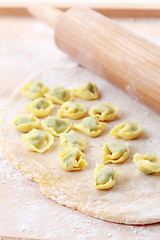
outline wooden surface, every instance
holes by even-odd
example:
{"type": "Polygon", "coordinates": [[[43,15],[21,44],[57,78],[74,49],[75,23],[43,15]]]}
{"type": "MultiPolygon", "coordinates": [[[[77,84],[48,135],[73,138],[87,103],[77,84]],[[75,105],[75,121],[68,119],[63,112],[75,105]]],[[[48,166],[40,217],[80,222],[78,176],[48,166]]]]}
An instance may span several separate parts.
{"type": "MultiPolygon", "coordinates": [[[[101,233],[101,240],[107,239],[116,240],[157,240],[160,233],[160,224],[155,224],[148,226],[129,226],[118,224],[114,224],[96,219],[66,207],[60,206],[53,201],[46,198],[39,190],[37,184],[27,179],[18,171],[11,166],[1,150],[0,151],[0,236],[17,237],[21,238],[54,239],[66,239],[87,240],[98,239],[101,233]]],[[[0,17],[0,30],[1,34],[0,39],[0,82],[1,86],[0,93],[0,100],[1,104],[5,103],[10,95],[28,76],[34,72],[38,72],[50,67],[69,64],[75,64],[70,58],[58,50],[53,43],[53,32],[50,28],[39,22],[33,19],[27,18],[6,18],[0,17]]],[[[160,45],[160,20],[137,20],[131,19],[127,20],[119,19],[120,23],[130,28],[160,45]]]]}
{"type": "MultiPolygon", "coordinates": [[[[138,18],[147,17],[152,17],[156,18],[160,17],[160,3],[113,3],[87,2],[86,0],[85,6],[88,7],[92,8],[106,16],[111,17],[140,17],[138,18]]],[[[25,16],[29,16],[29,14],[26,9],[31,4],[26,1],[21,2],[11,1],[2,1],[4,2],[0,2],[0,15],[6,15],[25,16]]],[[[45,1],[45,4],[52,7],[61,9],[61,10],[65,11],[72,7],[79,6],[83,5],[77,1],[71,2],[67,1],[61,2],[57,1],[49,2],[45,1]]]]}
{"type": "Polygon", "coordinates": [[[39,4],[33,4],[28,7],[28,12],[37,19],[45,23],[49,26],[55,29],[59,20],[64,13],[64,12],[56,8],[52,8],[45,5],[39,4]]]}

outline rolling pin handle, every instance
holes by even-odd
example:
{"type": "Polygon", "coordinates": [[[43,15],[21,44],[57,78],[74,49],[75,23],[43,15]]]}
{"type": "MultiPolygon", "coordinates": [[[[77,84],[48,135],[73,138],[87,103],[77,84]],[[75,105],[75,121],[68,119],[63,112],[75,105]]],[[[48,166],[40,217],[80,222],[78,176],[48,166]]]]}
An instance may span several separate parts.
{"type": "Polygon", "coordinates": [[[57,22],[58,22],[60,17],[63,13],[64,12],[58,9],[54,8],[41,4],[31,4],[30,6],[29,4],[28,10],[31,15],[45,23],[53,28],[56,28],[57,22]]]}

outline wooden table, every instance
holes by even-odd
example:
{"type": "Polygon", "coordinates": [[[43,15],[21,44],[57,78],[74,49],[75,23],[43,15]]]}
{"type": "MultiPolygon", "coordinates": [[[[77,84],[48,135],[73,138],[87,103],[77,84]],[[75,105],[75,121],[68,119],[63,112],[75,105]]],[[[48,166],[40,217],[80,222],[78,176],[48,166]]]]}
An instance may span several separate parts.
{"type": "MultiPolygon", "coordinates": [[[[24,238],[57,239],[62,239],[90,240],[94,239],[133,240],[157,240],[160,233],[160,224],[155,224],[147,226],[130,226],[119,224],[110,223],[96,219],[66,207],[60,206],[52,200],[46,198],[39,190],[37,184],[27,179],[18,171],[12,167],[0,148],[0,236],[18,237],[24,238]]],[[[58,50],[53,43],[53,30],[41,23],[29,17],[5,17],[0,17],[0,87],[0,100],[1,104],[5,103],[13,91],[31,74],[55,66],[70,64],[72,60],[67,56],[58,50]]],[[[118,22],[159,44],[160,44],[160,19],[131,19],[118,19],[118,22]]]]}

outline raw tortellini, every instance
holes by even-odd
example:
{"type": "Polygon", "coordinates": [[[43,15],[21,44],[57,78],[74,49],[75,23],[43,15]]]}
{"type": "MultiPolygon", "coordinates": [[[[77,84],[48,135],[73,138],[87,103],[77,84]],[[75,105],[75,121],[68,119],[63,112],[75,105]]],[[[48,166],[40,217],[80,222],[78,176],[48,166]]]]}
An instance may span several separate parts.
{"type": "Polygon", "coordinates": [[[54,106],[50,100],[43,98],[38,98],[33,101],[25,105],[26,109],[32,114],[37,117],[44,117],[48,115],[51,111],[54,106]]]}
{"type": "Polygon", "coordinates": [[[79,103],[74,102],[70,101],[63,103],[61,107],[58,111],[59,118],[60,117],[67,117],[71,119],[76,119],[74,120],[82,118],[85,114],[86,111],[85,106],[79,103]]]}
{"type": "Polygon", "coordinates": [[[94,172],[94,186],[98,189],[108,189],[114,186],[116,182],[119,175],[119,172],[115,170],[114,171],[111,167],[105,166],[104,166],[100,164],[98,165],[97,163],[97,165],[94,172]]]}
{"type": "Polygon", "coordinates": [[[87,100],[93,100],[98,98],[99,96],[98,90],[95,84],[90,82],[87,82],[83,84],[79,87],[72,90],[73,95],[76,97],[81,98],[87,100]]]}
{"type": "Polygon", "coordinates": [[[77,148],[68,148],[63,151],[59,153],[59,163],[60,167],[66,171],[75,171],[83,169],[87,164],[86,160],[85,159],[84,154],[77,148]]]}
{"type": "Polygon", "coordinates": [[[29,151],[33,151],[37,152],[42,153],[49,149],[53,143],[54,141],[54,137],[49,133],[45,131],[34,129],[31,130],[31,131],[26,134],[23,134],[23,141],[26,146],[27,147],[29,151]]]}
{"type": "Polygon", "coordinates": [[[81,122],[73,125],[73,128],[78,130],[91,137],[95,137],[99,136],[102,132],[106,125],[106,123],[100,122],[94,117],[91,116],[89,117],[84,118],[81,122]]]}
{"type": "Polygon", "coordinates": [[[150,173],[160,172],[160,158],[156,157],[155,155],[149,154],[142,155],[138,153],[136,153],[135,155],[134,153],[133,160],[137,167],[140,171],[146,174],[152,174],[150,173]]]}
{"type": "Polygon", "coordinates": [[[115,119],[118,113],[118,109],[119,110],[117,106],[110,103],[98,103],[98,104],[92,107],[89,112],[89,115],[97,117],[98,120],[101,121],[110,121],[115,119]]]}
{"type": "Polygon", "coordinates": [[[129,149],[127,145],[128,144],[124,144],[119,142],[110,142],[106,143],[101,149],[102,153],[102,161],[104,164],[111,163],[121,163],[125,161],[129,155],[129,149]]]}
{"type": "Polygon", "coordinates": [[[39,124],[39,119],[29,114],[21,114],[17,116],[14,121],[15,126],[18,131],[26,133],[27,132],[28,132],[34,128],[37,128],[39,124]]]}
{"type": "Polygon", "coordinates": [[[62,148],[66,149],[64,148],[72,148],[76,147],[80,149],[82,152],[86,147],[86,141],[85,139],[80,137],[75,131],[72,130],[67,133],[63,134],[60,135],[60,143],[62,147],[62,148]]]}
{"type": "Polygon", "coordinates": [[[22,92],[29,98],[33,100],[40,97],[43,97],[46,92],[48,91],[48,87],[46,87],[40,82],[35,82],[31,81],[27,83],[26,84],[22,89],[22,92]]]}
{"type": "Polygon", "coordinates": [[[51,101],[51,102],[59,104],[62,104],[67,101],[71,98],[70,93],[70,91],[65,89],[65,88],[61,86],[59,87],[54,87],[50,88],[48,92],[45,95],[45,97],[51,101]]]}
{"type": "Polygon", "coordinates": [[[71,126],[71,122],[67,120],[66,120],[56,117],[49,116],[49,117],[45,118],[47,119],[42,120],[41,124],[43,129],[51,133],[51,134],[55,136],[59,136],[61,133],[65,133],[68,132],[71,126]]]}
{"type": "Polygon", "coordinates": [[[121,123],[117,125],[111,130],[110,135],[118,137],[129,140],[137,138],[141,133],[142,131],[142,127],[139,126],[133,122],[124,122],[126,123],[121,123]]]}

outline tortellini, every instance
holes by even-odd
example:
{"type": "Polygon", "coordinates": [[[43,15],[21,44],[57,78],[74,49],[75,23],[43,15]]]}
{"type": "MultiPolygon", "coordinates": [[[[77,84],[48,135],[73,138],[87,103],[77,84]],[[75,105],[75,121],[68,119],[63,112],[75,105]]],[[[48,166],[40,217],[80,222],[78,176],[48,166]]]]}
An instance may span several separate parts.
{"type": "Polygon", "coordinates": [[[62,148],[66,149],[64,148],[72,148],[76,147],[80,149],[82,152],[86,147],[86,141],[85,139],[80,137],[74,130],[73,130],[69,131],[70,132],[64,134],[60,134],[60,143],[62,147],[62,148]]]}
{"type": "Polygon", "coordinates": [[[119,110],[117,106],[110,103],[98,103],[98,104],[92,107],[89,112],[89,115],[97,117],[98,120],[101,121],[111,121],[115,119],[118,113],[118,109],[119,110]]]}
{"type": "Polygon", "coordinates": [[[55,136],[59,136],[61,133],[65,133],[68,132],[71,126],[71,122],[67,120],[66,120],[56,117],[49,116],[49,117],[45,118],[47,119],[42,120],[41,124],[43,129],[51,133],[51,134],[55,136]]]}
{"type": "Polygon", "coordinates": [[[31,130],[31,131],[26,134],[23,134],[23,141],[26,146],[27,147],[29,151],[34,151],[39,153],[43,153],[44,152],[50,148],[54,141],[54,137],[48,132],[40,130],[34,129],[31,130]]]}
{"type": "Polygon", "coordinates": [[[61,87],[54,87],[50,88],[48,92],[45,95],[45,97],[51,101],[51,102],[59,104],[62,104],[67,101],[71,98],[70,94],[70,90],[66,90],[64,87],[60,86],[61,87]]]}
{"type": "Polygon", "coordinates": [[[122,138],[128,140],[134,139],[138,137],[141,133],[142,131],[142,127],[139,126],[133,122],[124,122],[126,123],[121,123],[117,125],[111,130],[110,135],[122,138]]]}
{"type": "Polygon", "coordinates": [[[83,84],[79,87],[72,90],[73,95],[76,97],[81,98],[87,100],[93,100],[98,98],[99,96],[98,90],[96,85],[95,84],[90,82],[87,82],[83,84]]]}
{"type": "Polygon", "coordinates": [[[114,186],[115,185],[119,175],[119,172],[115,170],[110,167],[101,165],[102,164],[97,164],[97,165],[94,172],[94,186],[98,189],[108,189],[114,186]]]}
{"type": "Polygon", "coordinates": [[[77,148],[68,148],[63,151],[59,153],[59,164],[62,169],[66,171],[75,171],[83,169],[87,164],[86,160],[85,159],[84,154],[77,148]]]}
{"type": "Polygon", "coordinates": [[[40,97],[43,97],[46,92],[48,91],[48,87],[46,87],[40,82],[35,81],[35,82],[33,81],[31,81],[27,83],[26,84],[22,89],[22,92],[29,98],[33,100],[40,97]]]}
{"type": "Polygon", "coordinates": [[[15,127],[17,130],[24,133],[28,132],[34,128],[37,128],[39,124],[39,119],[29,114],[21,114],[17,116],[14,121],[15,127]]]}
{"type": "Polygon", "coordinates": [[[99,136],[102,132],[106,125],[107,124],[99,121],[94,117],[91,116],[89,117],[84,118],[81,122],[73,125],[73,128],[84,133],[85,134],[91,137],[95,137],[99,136]]]}
{"type": "Polygon", "coordinates": [[[102,153],[102,161],[104,164],[111,163],[121,163],[125,161],[129,155],[129,149],[127,145],[128,144],[124,144],[119,142],[110,142],[106,143],[101,149],[102,153]]]}
{"type": "Polygon", "coordinates": [[[160,158],[156,157],[155,155],[149,154],[142,155],[138,153],[136,153],[135,155],[134,153],[133,160],[137,167],[140,171],[146,174],[152,174],[150,173],[160,172],[160,158]]]}
{"type": "Polygon", "coordinates": [[[59,118],[60,117],[67,117],[71,119],[75,119],[74,120],[82,118],[85,114],[86,111],[85,106],[79,103],[74,102],[70,101],[63,103],[61,107],[58,111],[59,118]]]}
{"type": "Polygon", "coordinates": [[[32,114],[37,117],[46,117],[51,111],[54,106],[51,101],[46,99],[42,97],[43,98],[38,98],[31,102],[25,105],[26,109],[32,114]]]}

